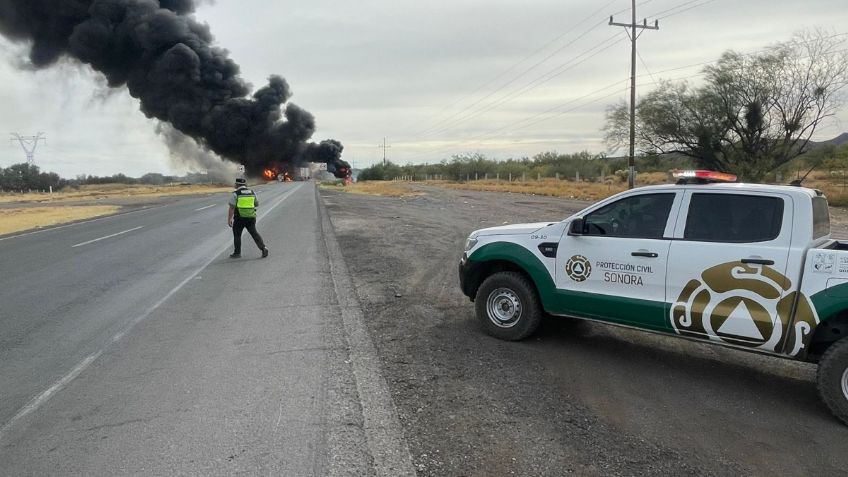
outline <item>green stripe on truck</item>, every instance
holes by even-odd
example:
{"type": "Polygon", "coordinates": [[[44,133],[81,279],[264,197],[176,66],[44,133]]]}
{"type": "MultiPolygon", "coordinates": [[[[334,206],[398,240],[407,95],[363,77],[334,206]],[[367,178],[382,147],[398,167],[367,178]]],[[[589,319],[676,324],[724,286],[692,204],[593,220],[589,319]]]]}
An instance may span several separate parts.
{"type": "Polygon", "coordinates": [[[656,331],[674,333],[668,314],[668,305],[662,302],[575,291],[558,290],[553,279],[539,257],[521,245],[505,242],[494,242],[480,247],[469,256],[469,261],[482,262],[500,260],[510,262],[518,266],[528,274],[536,286],[543,308],[550,314],[569,315],[640,327],[656,331]]]}

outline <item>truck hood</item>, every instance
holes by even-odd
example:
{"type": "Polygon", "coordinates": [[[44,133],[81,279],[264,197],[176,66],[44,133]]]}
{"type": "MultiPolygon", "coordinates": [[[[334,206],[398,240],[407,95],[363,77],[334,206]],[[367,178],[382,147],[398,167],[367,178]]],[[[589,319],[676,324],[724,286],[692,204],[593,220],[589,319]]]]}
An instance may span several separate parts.
{"type": "Polygon", "coordinates": [[[542,228],[555,224],[557,222],[540,222],[536,223],[515,224],[486,228],[475,231],[472,235],[477,236],[504,235],[528,234],[536,231],[542,228]]]}

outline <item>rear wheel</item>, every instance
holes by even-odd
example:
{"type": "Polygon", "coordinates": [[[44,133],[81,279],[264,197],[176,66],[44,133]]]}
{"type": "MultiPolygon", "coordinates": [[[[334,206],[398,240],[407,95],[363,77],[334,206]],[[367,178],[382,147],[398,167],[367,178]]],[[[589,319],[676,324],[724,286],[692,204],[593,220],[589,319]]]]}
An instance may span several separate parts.
{"type": "Polygon", "coordinates": [[[822,399],[827,405],[835,416],[848,426],[848,338],[844,338],[829,347],[820,360],[817,375],[817,381],[819,393],[822,399]]]}
{"type": "Polygon", "coordinates": [[[541,320],[542,311],[534,286],[526,277],[516,272],[498,272],[486,278],[478,289],[476,301],[476,310],[477,316],[487,333],[500,339],[507,340],[521,340],[532,334],[537,328],[541,320]]]}

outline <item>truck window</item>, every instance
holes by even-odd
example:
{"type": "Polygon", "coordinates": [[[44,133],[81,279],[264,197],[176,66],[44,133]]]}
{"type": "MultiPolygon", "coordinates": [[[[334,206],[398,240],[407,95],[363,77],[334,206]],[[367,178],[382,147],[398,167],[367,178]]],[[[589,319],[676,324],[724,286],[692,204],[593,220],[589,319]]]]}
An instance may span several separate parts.
{"type": "Polygon", "coordinates": [[[780,234],[783,218],[784,201],[780,198],[754,195],[695,193],[691,199],[683,239],[696,241],[742,243],[762,242],[774,240],[780,234]]]}
{"type": "Polygon", "coordinates": [[[813,223],[813,238],[816,239],[823,237],[830,234],[830,227],[829,212],[827,200],[823,197],[812,197],[813,223]]]}
{"type": "Polygon", "coordinates": [[[627,197],[607,205],[587,215],[584,219],[584,235],[618,237],[658,239],[663,237],[671,208],[674,201],[675,193],[660,193],[658,194],[646,194],[627,197]]]}

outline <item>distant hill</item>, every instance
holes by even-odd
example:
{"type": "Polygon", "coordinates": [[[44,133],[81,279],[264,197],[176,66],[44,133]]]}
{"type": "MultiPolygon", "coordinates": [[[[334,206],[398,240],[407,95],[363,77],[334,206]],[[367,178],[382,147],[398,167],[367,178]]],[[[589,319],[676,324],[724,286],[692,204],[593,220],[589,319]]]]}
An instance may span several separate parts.
{"type": "Polygon", "coordinates": [[[813,148],[828,145],[840,146],[844,144],[848,144],[848,132],[845,132],[834,138],[826,141],[817,142],[811,141],[813,148]]]}

